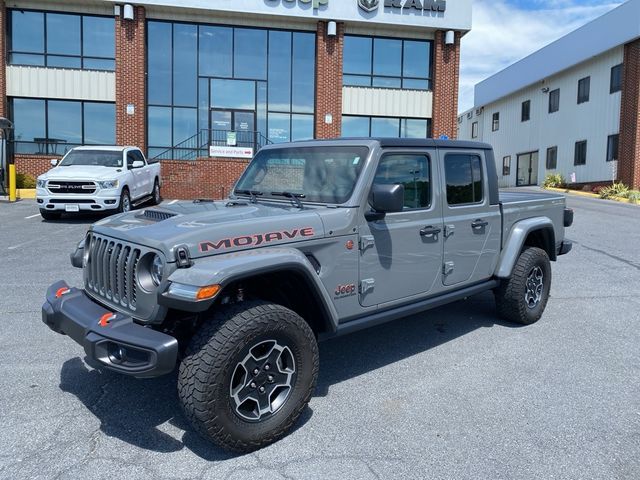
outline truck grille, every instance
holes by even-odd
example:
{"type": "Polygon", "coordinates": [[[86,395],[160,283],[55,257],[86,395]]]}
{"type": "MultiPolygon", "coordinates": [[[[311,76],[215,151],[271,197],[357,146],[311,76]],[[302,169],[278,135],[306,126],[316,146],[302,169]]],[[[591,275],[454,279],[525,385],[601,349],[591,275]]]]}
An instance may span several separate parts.
{"type": "Polygon", "coordinates": [[[89,249],[89,255],[85,270],[85,283],[89,292],[99,296],[113,304],[123,307],[133,312],[137,309],[138,286],[136,280],[136,269],[142,255],[142,251],[139,247],[127,244],[119,241],[90,234],[87,245],[89,249]]]}
{"type": "Polygon", "coordinates": [[[69,194],[91,194],[95,193],[97,187],[94,182],[70,181],[48,181],[47,187],[52,193],[69,194]]]}

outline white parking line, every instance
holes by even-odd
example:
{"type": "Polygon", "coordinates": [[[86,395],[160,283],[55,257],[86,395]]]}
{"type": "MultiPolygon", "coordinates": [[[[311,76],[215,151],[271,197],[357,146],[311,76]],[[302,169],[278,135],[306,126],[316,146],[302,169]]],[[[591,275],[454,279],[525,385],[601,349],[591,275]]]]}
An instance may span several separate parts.
{"type": "Polygon", "coordinates": [[[25,219],[29,219],[34,218],[40,216],[39,212],[38,214],[36,214],[29,216],[25,217],[25,219]]]}

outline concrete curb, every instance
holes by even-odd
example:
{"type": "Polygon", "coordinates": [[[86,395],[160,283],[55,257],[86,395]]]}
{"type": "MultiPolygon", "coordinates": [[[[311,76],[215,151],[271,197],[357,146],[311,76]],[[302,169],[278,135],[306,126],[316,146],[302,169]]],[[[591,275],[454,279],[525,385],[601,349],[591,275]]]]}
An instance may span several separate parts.
{"type": "Polygon", "coordinates": [[[581,196],[599,199],[604,200],[610,200],[633,205],[639,205],[631,203],[628,199],[624,198],[616,197],[607,199],[603,199],[597,194],[589,192],[578,191],[576,190],[566,189],[551,187],[543,187],[543,189],[556,192],[581,196]]]}

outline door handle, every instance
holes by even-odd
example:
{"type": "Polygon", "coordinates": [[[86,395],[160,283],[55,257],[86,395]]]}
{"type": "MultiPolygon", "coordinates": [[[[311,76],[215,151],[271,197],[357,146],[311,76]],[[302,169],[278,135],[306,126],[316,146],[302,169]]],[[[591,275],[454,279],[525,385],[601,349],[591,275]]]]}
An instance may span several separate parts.
{"type": "Polygon", "coordinates": [[[442,230],[443,229],[431,226],[423,227],[420,231],[420,235],[424,237],[430,237],[439,234],[442,230]]]}
{"type": "Polygon", "coordinates": [[[472,228],[477,229],[479,229],[485,227],[489,225],[489,222],[487,221],[483,221],[482,219],[478,219],[471,223],[472,228]]]}

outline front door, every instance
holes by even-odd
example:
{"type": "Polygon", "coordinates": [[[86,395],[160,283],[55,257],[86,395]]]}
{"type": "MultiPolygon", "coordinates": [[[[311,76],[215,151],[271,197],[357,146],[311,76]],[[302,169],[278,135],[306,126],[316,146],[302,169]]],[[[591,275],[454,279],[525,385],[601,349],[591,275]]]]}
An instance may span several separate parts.
{"type": "Polygon", "coordinates": [[[226,145],[229,138],[227,132],[235,132],[236,136],[236,146],[253,147],[255,143],[255,112],[251,111],[237,110],[211,110],[211,119],[212,143],[221,144],[221,143],[226,145]]]}
{"type": "Polygon", "coordinates": [[[456,150],[447,152],[441,150],[440,155],[442,160],[446,190],[444,194],[444,237],[443,284],[448,286],[476,283],[491,278],[495,265],[495,260],[499,254],[501,233],[501,216],[498,203],[491,205],[488,191],[489,185],[483,160],[479,152],[467,152],[456,150]]]}
{"type": "Polygon", "coordinates": [[[517,186],[522,186],[537,185],[538,181],[538,151],[518,155],[517,160],[517,186]]]}
{"type": "Polygon", "coordinates": [[[374,182],[380,184],[402,184],[405,188],[404,211],[395,213],[388,213],[382,220],[364,221],[360,230],[360,303],[364,306],[378,305],[397,300],[408,300],[412,297],[426,294],[438,289],[442,262],[443,237],[442,232],[442,208],[437,200],[438,170],[434,166],[435,152],[408,153],[400,152],[386,154],[380,159],[374,182]]]}

